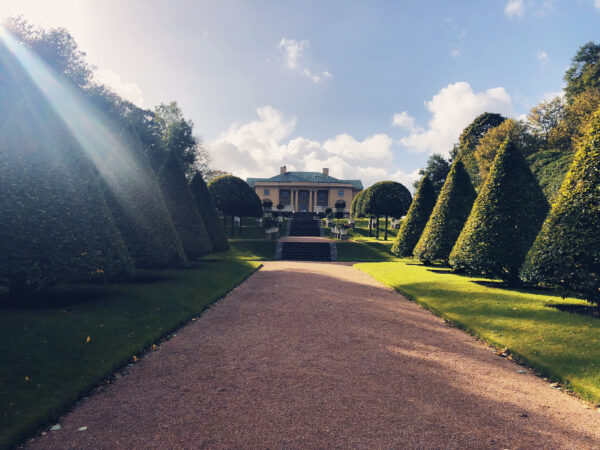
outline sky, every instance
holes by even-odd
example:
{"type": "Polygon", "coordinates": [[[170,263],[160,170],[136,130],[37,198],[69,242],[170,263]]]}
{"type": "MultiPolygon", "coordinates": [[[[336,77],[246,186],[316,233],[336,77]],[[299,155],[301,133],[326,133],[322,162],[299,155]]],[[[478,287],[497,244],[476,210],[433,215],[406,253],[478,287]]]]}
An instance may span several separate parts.
{"type": "Polygon", "coordinates": [[[162,102],[176,101],[210,150],[213,167],[243,177],[268,177],[279,173],[279,167],[285,164],[289,170],[320,171],[327,166],[332,176],[344,179],[359,178],[365,186],[381,180],[396,180],[410,187],[432,152],[447,156],[463,128],[482,112],[495,112],[518,118],[539,102],[562,93],[563,75],[580,46],[590,41],[600,42],[600,0],[539,0],[303,1],[67,0],[1,0],[0,18],[22,14],[32,25],[67,28],[95,67],[97,79],[137,105],[152,109],[162,102]]]}

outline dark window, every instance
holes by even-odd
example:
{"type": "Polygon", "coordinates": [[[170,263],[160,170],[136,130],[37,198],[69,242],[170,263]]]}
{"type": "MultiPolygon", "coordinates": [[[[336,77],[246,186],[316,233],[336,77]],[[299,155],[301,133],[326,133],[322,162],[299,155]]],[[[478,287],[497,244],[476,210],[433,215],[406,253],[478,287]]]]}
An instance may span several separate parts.
{"type": "Polygon", "coordinates": [[[343,190],[339,190],[338,192],[338,196],[340,197],[344,197],[344,192],[343,190]]]}
{"type": "Polygon", "coordinates": [[[285,205],[289,205],[291,203],[290,200],[290,191],[288,190],[281,190],[279,194],[280,203],[281,203],[285,205]]]}
{"type": "Polygon", "coordinates": [[[270,189],[264,189],[264,195],[270,195],[270,189]]]}
{"type": "Polygon", "coordinates": [[[317,206],[322,206],[327,207],[328,205],[328,191],[318,191],[317,194],[317,206]]]}

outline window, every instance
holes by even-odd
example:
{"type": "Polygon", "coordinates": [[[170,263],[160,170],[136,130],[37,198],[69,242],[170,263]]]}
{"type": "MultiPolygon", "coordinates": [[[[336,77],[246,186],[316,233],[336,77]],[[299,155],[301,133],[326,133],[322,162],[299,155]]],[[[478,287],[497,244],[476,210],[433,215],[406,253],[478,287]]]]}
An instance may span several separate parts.
{"type": "Polygon", "coordinates": [[[290,205],[290,191],[288,190],[281,190],[279,193],[279,202],[285,205],[290,205]]]}
{"type": "Polygon", "coordinates": [[[264,195],[266,196],[270,195],[270,189],[264,189],[264,195]]]}
{"type": "Polygon", "coordinates": [[[317,192],[317,206],[327,207],[328,205],[328,191],[321,190],[317,192]]]}
{"type": "Polygon", "coordinates": [[[344,197],[344,192],[343,190],[339,190],[338,193],[338,197],[344,197]]]}

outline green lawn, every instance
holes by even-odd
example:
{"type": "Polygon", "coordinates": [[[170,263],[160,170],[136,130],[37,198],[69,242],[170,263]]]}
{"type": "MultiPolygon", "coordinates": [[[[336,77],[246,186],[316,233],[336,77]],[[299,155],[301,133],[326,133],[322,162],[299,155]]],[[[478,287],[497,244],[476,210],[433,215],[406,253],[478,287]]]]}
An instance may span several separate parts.
{"type": "Polygon", "coordinates": [[[553,304],[586,304],[581,300],[570,298],[562,299],[556,292],[540,290],[508,289],[498,282],[453,274],[449,270],[438,267],[426,267],[412,260],[405,259],[392,263],[359,264],[355,266],[463,329],[499,348],[508,348],[510,352],[543,374],[555,380],[560,381],[583,398],[596,402],[600,402],[600,319],[560,311],[546,305],[553,304]]]}
{"type": "MultiPolygon", "coordinates": [[[[380,219],[379,227],[380,231],[379,239],[376,238],[375,220],[373,223],[372,236],[369,238],[369,219],[363,218],[355,219],[355,228],[349,230],[348,237],[350,241],[369,242],[386,242],[384,239],[385,221],[384,219],[380,219]]],[[[388,223],[388,241],[393,242],[399,230],[390,228],[391,220],[388,223]]],[[[330,228],[325,226],[325,220],[322,220],[322,226],[325,232],[324,235],[330,237],[330,228]]],[[[339,219],[340,224],[348,223],[348,219],[339,219]]],[[[337,220],[335,220],[336,224],[337,220]]]]}
{"type": "Polygon", "coordinates": [[[142,272],[134,283],[114,285],[71,285],[55,287],[39,298],[37,306],[27,309],[1,309],[0,314],[0,403],[2,418],[0,422],[0,448],[10,447],[43,425],[51,422],[100,381],[145,349],[202,312],[209,305],[224,295],[256,270],[261,265],[255,262],[232,260],[223,261],[195,263],[193,268],[181,270],[142,272]]]}
{"type": "Polygon", "coordinates": [[[273,240],[239,240],[229,240],[230,249],[228,251],[210,254],[204,257],[205,260],[229,260],[234,259],[251,261],[274,260],[277,242],[273,240]]]}
{"type": "Polygon", "coordinates": [[[365,241],[361,242],[349,241],[336,241],[337,252],[338,256],[338,261],[343,262],[372,262],[395,261],[399,259],[391,253],[391,248],[394,241],[365,241]]]}

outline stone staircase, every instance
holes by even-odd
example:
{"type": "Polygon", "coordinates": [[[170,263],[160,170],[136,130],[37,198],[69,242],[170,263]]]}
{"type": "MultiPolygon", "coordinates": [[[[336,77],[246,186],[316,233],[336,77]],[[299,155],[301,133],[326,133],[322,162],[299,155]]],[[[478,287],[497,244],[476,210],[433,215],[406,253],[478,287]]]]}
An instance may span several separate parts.
{"type": "Polygon", "coordinates": [[[306,242],[282,242],[281,253],[281,259],[284,260],[309,261],[332,261],[332,245],[335,246],[335,244],[326,242],[322,243],[306,242]]]}
{"type": "Polygon", "coordinates": [[[319,221],[312,216],[305,213],[295,213],[291,220],[289,236],[320,236],[320,232],[319,221]]]}

